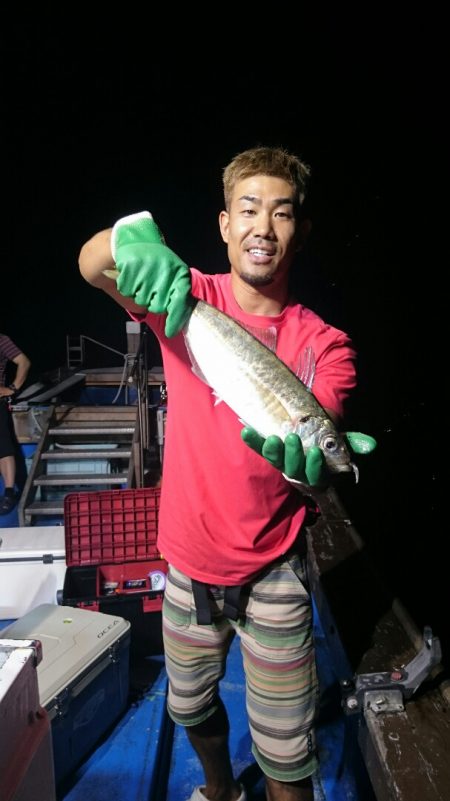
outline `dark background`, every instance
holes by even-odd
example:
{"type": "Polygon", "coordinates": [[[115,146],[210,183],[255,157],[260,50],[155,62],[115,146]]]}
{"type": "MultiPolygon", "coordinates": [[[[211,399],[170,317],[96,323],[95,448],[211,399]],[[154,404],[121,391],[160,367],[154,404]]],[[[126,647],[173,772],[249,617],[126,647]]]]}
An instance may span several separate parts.
{"type": "MultiPolygon", "coordinates": [[[[437,247],[444,220],[447,134],[444,123],[447,91],[440,31],[444,23],[430,11],[413,13],[366,4],[363,11],[317,8],[294,23],[288,8],[254,9],[246,16],[230,7],[219,12],[220,23],[202,17],[205,33],[198,34],[194,8],[181,15],[171,9],[163,21],[124,8],[117,20],[109,13],[104,28],[66,6],[64,20],[44,9],[36,19],[27,15],[1,28],[2,133],[2,198],[0,330],[10,335],[32,359],[32,379],[65,363],[65,334],[84,334],[125,352],[125,312],[82,281],[77,268],[78,251],[87,238],[125,214],[146,208],[153,212],[171,247],[187,261],[206,272],[227,271],[228,265],[216,222],[222,203],[221,170],[238,151],[259,144],[282,145],[302,156],[313,168],[308,208],[314,228],[298,263],[295,281],[299,298],[328,321],[350,333],[359,352],[359,385],[349,409],[348,427],[375,435],[378,451],[361,463],[361,484],[343,492],[349,511],[389,586],[410,611],[419,627],[429,623],[446,644],[448,637],[447,562],[443,554],[447,532],[438,498],[443,488],[443,468],[437,464],[437,443],[446,463],[447,410],[444,365],[438,355],[445,283],[446,250],[437,247]]],[[[152,343],[152,361],[160,362],[157,344],[152,343]]]]}

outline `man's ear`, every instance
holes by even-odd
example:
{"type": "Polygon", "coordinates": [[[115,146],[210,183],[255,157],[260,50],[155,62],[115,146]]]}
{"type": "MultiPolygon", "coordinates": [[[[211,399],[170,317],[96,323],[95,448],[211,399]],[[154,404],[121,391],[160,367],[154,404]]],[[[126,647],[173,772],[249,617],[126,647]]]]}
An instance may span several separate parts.
{"type": "Polygon", "coordinates": [[[297,235],[297,251],[300,251],[304,246],[311,231],[312,227],[312,221],[308,218],[304,218],[299,224],[297,235]]]}
{"type": "Polygon", "coordinates": [[[229,218],[228,211],[221,211],[219,215],[219,225],[222,238],[225,243],[228,243],[229,218]]]}

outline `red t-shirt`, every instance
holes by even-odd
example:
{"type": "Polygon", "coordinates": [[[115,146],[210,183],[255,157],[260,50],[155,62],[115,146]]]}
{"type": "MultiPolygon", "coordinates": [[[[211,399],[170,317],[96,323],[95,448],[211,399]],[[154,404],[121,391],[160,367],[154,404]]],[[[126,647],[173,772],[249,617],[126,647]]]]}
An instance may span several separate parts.
{"type": "MultiPolygon", "coordinates": [[[[168,562],[192,578],[212,584],[232,585],[244,583],[291,547],[299,534],[306,512],[301,494],[272,466],[243,442],[240,435],[242,424],[232,410],[224,403],[217,404],[212,390],[194,375],[182,333],[169,339],[164,336],[165,315],[149,314],[143,319],[159,338],[168,393],[168,405],[159,522],[158,547],[168,562]]],[[[237,304],[232,293],[230,274],[206,275],[192,269],[192,294],[225,312],[255,333],[257,329],[265,343],[276,345],[276,355],[296,373],[306,347],[313,349],[316,367],[312,390],[321,405],[342,415],[344,401],[355,383],[355,353],[346,334],[324,323],[316,314],[297,303],[288,304],[279,316],[271,317],[246,314],[237,304]]]]}

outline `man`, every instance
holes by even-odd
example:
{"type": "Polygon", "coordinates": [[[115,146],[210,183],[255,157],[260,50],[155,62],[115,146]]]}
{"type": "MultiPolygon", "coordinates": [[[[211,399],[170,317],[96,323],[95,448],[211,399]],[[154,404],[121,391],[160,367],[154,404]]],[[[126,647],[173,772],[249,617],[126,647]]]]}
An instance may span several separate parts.
{"type": "Polygon", "coordinates": [[[188,736],[199,757],[205,773],[205,786],[194,789],[190,801],[245,801],[246,792],[233,776],[228,749],[228,720],[216,688],[224,672],[227,652],[235,632],[240,635],[246,678],[246,700],[255,757],[265,776],[267,801],[310,801],[313,797],[311,776],[317,766],[313,728],[317,697],[311,607],[305,564],[305,497],[290,483],[324,484],[325,474],[322,450],[311,447],[305,455],[297,434],[263,439],[255,430],[243,427],[233,412],[194,374],[182,332],[197,297],[209,302],[270,343],[278,356],[296,372],[306,347],[313,350],[316,367],[313,392],[335,422],[342,416],[344,402],[355,383],[354,352],[347,336],[289,297],[288,278],[295,254],[302,246],[310,225],[301,215],[309,169],[299,159],[280,148],[258,147],[237,155],[224,171],[225,207],[219,217],[221,235],[228,248],[231,273],[207,275],[189,267],[165,245],[148,211],[119,220],[111,230],[99,232],[82,247],[79,263],[81,273],[89,283],[104,290],[137,319],[144,320],[156,334],[161,346],[169,400],[166,432],[158,545],[170,565],[163,610],[165,655],[169,682],[168,710],[173,720],[187,727],[188,736]],[[117,285],[110,271],[116,267],[117,285]]]}
{"type": "Polygon", "coordinates": [[[4,486],[4,493],[0,500],[0,515],[5,515],[11,512],[17,502],[18,497],[15,486],[16,474],[16,463],[15,454],[17,446],[9,404],[25,382],[31,365],[30,360],[12,341],[8,336],[0,333],[0,472],[4,486]],[[14,381],[6,386],[5,380],[8,362],[16,364],[16,370],[14,381]]]}

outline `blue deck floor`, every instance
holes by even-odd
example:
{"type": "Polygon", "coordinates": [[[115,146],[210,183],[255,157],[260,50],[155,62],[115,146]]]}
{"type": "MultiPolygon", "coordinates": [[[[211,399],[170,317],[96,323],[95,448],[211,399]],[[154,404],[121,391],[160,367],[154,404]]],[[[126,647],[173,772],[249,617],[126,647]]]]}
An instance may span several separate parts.
{"type": "MultiPolygon", "coordinates": [[[[145,660],[143,679],[148,684],[128,709],[114,729],[76,773],[69,784],[59,788],[58,801],[162,801],[187,801],[194,786],[202,782],[202,774],[199,762],[188,741],[184,729],[171,724],[166,715],[165,704],[167,682],[162,656],[145,660]]],[[[315,779],[315,801],[374,801],[375,797],[369,783],[355,742],[354,718],[345,718],[341,711],[337,678],[334,674],[322,629],[316,615],[315,632],[322,701],[317,729],[317,735],[321,768],[315,779]]],[[[246,720],[244,698],[244,679],[238,637],[232,644],[226,674],[220,687],[231,723],[230,748],[235,774],[245,785],[250,801],[264,801],[263,779],[251,753],[250,737],[246,720]]]]}
{"type": "MultiPolygon", "coordinates": [[[[322,629],[316,615],[315,633],[322,700],[317,730],[317,736],[320,760],[320,771],[314,778],[315,801],[372,801],[374,796],[363,767],[356,744],[353,719],[345,718],[341,711],[337,679],[333,672],[322,629]]],[[[263,779],[251,753],[251,740],[246,718],[244,696],[244,677],[238,637],[232,644],[226,673],[221,686],[221,693],[231,722],[230,749],[235,774],[246,788],[250,801],[264,801],[265,797],[263,779]]],[[[198,760],[191,748],[184,730],[179,726],[175,727],[166,795],[160,797],[166,801],[186,801],[195,785],[202,783],[202,771],[198,760]]]]}
{"type": "MultiPolygon", "coordinates": [[[[58,801],[163,801],[187,801],[194,786],[202,782],[201,768],[182,728],[173,726],[166,716],[165,705],[167,681],[162,656],[146,659],[140,666],[142,692],[138,693],[123,717],[90,757],[83,764],[68,783],[58,788],[58,801]]],[[[362,763],[356,743],[355,720],[344,716],[340,707],[339,684],[317,612],[315,618],[315,633],[317,660],[321,690],[321,704],[317,732],[321,770],[315,778],[315,801],[374,801],[375,797],[362,763]]],[[[222,697],[227,708],[231,724],[230,748],[235,774],[246,786],[250,801],[264,801],[263,781],[251,753],[251,741],[246,719],[244,696],[244,678],[238,637],[231,646],[226,673],[221,686],[222,697]]],[[[0,518],[0,526],[15,527],[17,523],[17,505],[10,514],[0,518]]],[[[136,664],[131,672],[136,676],[136,664]]],[[[8,622],[0,621],[0,627],[8,622]]]]}
{"type": "Polygon", "coordinates": [[[150,670],[153,674],[152,684],[142,697],[130,705],[126,713],[112,731],[65,785],[58,788],[58,798],[67,801],[154,801],[165,798],[160,783],[160,768],[168,762],[163,755],[164,743],[170,743],[170,726],[165,711],[167,681],[162,659],[153,659],[150,670]]]}
{"type": "MultiPolygon", "coordinates": [[[[184,729],[172,724],[166,714],[167,679],[162,656],[132,658],[131,673],[131,700],[124,715],[69,780],[58,788],[58,801],[180,801],[187,801],[195,785],[203,783],[200,764],[187,739],[184,729]]],[[[321,691],[321,701],[317,729],[320,769],[314,780],[315,801],[376,801],[362,761],[356,741],[357,718],[343,716],[340,704],[339,677],[334,673],[332,660],[318,614],[315,609],[315,631],[316,653],[321,691]]],[[[244,677],[238,637],[231,646],[225,677],[221,684],[221,693],[231,722],[230,749],[235,774],[245,785],[250,801],[264,801],[263,779],[251,753],[251,742],[246,718],[244,695],[244,677]]],[[[8,623],[0,620],[0,629],[8,623]]]]}

